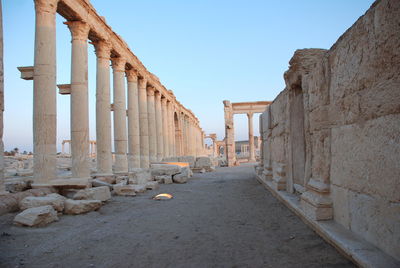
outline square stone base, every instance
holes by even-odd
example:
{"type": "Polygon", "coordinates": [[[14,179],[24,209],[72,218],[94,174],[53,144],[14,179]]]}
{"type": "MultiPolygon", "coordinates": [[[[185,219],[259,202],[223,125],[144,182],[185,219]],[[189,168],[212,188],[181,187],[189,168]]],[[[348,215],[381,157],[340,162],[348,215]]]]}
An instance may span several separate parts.
{"type": "Polygon", "coordinates": [[[331,220],[333,217],[333,211],[332,207],[317,207],[302,199],[301,200],[301,207],[304,212],[305,215],[310,218],[310,219],[319,221],[324,220],[331,220]]]}

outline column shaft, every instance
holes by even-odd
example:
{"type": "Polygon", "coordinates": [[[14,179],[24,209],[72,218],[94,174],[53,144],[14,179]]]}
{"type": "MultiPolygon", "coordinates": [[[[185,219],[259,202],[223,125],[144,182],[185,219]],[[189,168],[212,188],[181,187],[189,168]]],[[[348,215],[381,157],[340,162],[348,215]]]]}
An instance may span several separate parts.
{"type": "Polygon", "coordinates": [[[125,65],[126,61],[122,58],[113,58],[113,100],[114,112],[113,116],[114,122],[114,140],[115,160],[114,173],[128,173],[127,148],[127,140],[126,117],[126,102],[125,83],[125,79],[124,75],[125,71],[125,65]]]}
{"type": "Polygon", "coordinates": [[[138,92],[139,100],[139,114],[140,136],[140,168],[149,168],[149,135],[148,120],[147,97],[147,80],[143,78],[139,80],[139,94],[138,92]]]}
{"type": "Polygon", "coordinates": [[[157,161],[161,161],[163,157],[164,150],[163,139],[163,123],[162,114],[161,99],[161,95],[159,91],[158,90],[155,94],[155,107],[156,125],[157,145],[157,161]]]}
{"type": "Polygon", "coordinates": [[[157,160],[157,141],[156,124],[155,103],[155,95],[154,97],[155,92],[153,87],[149,86],[147,88],[147,98],[148,116],[149,138],[149,155],[150,163],[158,161],[157,160]]]}
{"type": "Polygon", "coordinates": [[[169,141],[168,143],[169,137],[168,116],[167,109],[167,100],[165,97],[161,99],[162,113],[162,125],[163,143],[163,155],[164,157],[168,157],[169,155],[169,141]]]}
{"type": "Polygon", "coordinates": [[[175,153],[174,141],[175,133],[175,127],[174,116],[173,111],[172,104],[169,100],[169,102],[167,102],[168,122],[169,130],[169,155],[172,156],[176,156],[175,153]]]}
{"type": "Polygon", "coordinates": [[[112,160],[111,137],[111,122],[110,99],[110,52],[111,48],[109,44],[103,41],[99,41],[93,45],[95,45],[97,59],[96,86],[96,132],[97,152],[96,156],[97,162],[97,174],[108,176],[112,175],[112,160]]]}
{"type": "Polygon", "coordinates": [[[36,11],[35,32],[34,76],[33,111],[33,139],[34,161],[34,178],[35,186],[39,186],[42,184],[47,184],[57,176],[56,163],[56,129],[57,127],[56,118],[56,32],[55,15],[57,7],[57,0],[35,0],[35,7],[36,11]]]}
{"type": "Polygon", "coordinates": [[[253,118],[253,113],[248,113],[247,116],[248,116],[248,120],[249,136],[249,161],[255,161],[255,151],[254,142],[253,118]]]}
{"type": "Polygon", "coordinates": [[[70,21],[66,22],[71,32],[72,37],[71,70],[71,107],[70,111],[71,115],[71,125],[70,129],[71,133],[71,147],[72,169],[72,178],[90,178],[89,155],[89,121],[88,98],[88,66],[87,43],[88,34],[90,29],[86,23],[81,21],[70,21]]]}
{"type": "Polygon", "coordinates": [[[137,75],[134,70],[127,71],[128,87],[128,140],[129,156],[128,158],[129,170],[136,168],[140,168],[140,138],[139,115],[139,107],[138,84],[137,75]]]}

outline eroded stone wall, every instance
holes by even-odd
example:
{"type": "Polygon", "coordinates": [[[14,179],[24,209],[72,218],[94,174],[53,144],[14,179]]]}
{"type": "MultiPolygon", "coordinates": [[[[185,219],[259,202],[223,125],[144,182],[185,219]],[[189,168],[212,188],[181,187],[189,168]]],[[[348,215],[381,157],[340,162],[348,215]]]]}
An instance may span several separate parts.
{"type": "Polygon", "coordinates": [[[302,207],[305,214],[317,220],[334,220],[346,228],[356,233],[394,257],[400,259],[400,89],[400,2],[395,0],[382,0],[376,2],[355,24],[340,37],[330,50],[308,49],[296,51],[290,62],[290,68],[285,74],[286,87],[270,106],[262,115],[264,151],[263,159],[264,179],[271,180],[278,190],[301,193],[302,207]],[[271,165],[273,174],[268,170],[271,165]],[[304,133],[297,133],[303,129],[304,133]]]}

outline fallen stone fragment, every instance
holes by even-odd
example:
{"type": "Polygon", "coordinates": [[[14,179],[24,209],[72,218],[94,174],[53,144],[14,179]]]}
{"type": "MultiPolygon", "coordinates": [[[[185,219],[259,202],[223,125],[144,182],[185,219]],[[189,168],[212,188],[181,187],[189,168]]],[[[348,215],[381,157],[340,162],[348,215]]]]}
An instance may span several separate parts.
{"type": "Polygon", "coordinates": [[[116,177],[113,175],[104,176],[98,175],[94,175],[95,180],[105,182],[109,184],[115,184],[116,182],[116,177]]]}
{"type": "Polygon", "coordinates": [[[136,196],[136,193],[134,185],[114,185],[114,192],[116,195],[127,196],[136,196]]]}
{"type": "Polygon", "coordinates": [[[194,168],[195,166],[196,158],[193,156],[180,156],[179,158],[179,162],[184,162],[189,163],[190,168],[194,168]]]}
{"type": "Polygon", "coordinates": [[[21,169],[23,170],[18,170],[17,172],[17,176],[23,177],[32,176],[33,176],[33,170],[27,169],[21,169]]]}
{"type": "Polygon", "coordinates": [[[27,182],[22,179],[18,178],[20,179],[11,179],[6,181],[5,184],[6,191],[13,193],[21,192],[29,188],[29,186],[27,182]]]}
{"type": "Polygon", "coordinates": [[[193,172],[192,171],[189,167],[183,167],[180,174],[182,174],[188,177],[189,178],[191,178],[193,176],[193,172]]]}
{"type": "Polygon", "coordinates": [[[169,182],[172,183],[172,176],[170,175],[162,175],[160,176],[156,176],[154,177],[155,181],[156,181],[160,184],[165,183],[165,184],[169,184],[169,182]]]}
{"type": "Polygon", "coordinates": [[[151,190],[155,190],[159,188],[159,185],[157,181],[150,181],[152,182],[147,182],[145,186],[147,188],[145,189],[151,190]]]}
{"type": "Polygon", "coordinates": [[[129,177],[127,176],[117,176],[115,180],[115,183],[118,184],[122,184],[127,185],[128,183],[129,177]]]}
{"type": "Polygon", "coordinates": [[[170,175],[174,175],[180,173],[181,171],[181,167],[177,165],[161,164],[151,164],[151,174],[154,176],[170,175]]]}
{"type": "Polygon", "coordinates": [[[52,206],[56,211],[62,212],[64,209],[64,203],[66,199],[65,197],[56,193],[52,193],[45,196],[30,196],[26,197],[20,201],[19,206],[21,210],[25,210],[30,208],[39,207],[45,206],[48,205],[52,206]]]}
{"type": "Polygon", "coordinates": [[[111,198],[110,188],[107,186],[100,186],[102,187],[88,188],[83,190],[79,190],[74,196],[73,199],[76,200],[99,200],[103,202],[110,200],[111,198]]]}
{"type": "Polygon", "coordinates": [[[146,192],[146,185],[131,185],[137,194],[138,193],[142,193],[146,192]]]}
{"type": "Polygon", "coordinates": [[[99,187],[106,186],[110,188],[111,191],[113,189],[113,185],[104,181],[97,179],[93,179],[92,182],[92,186],[95,187],[99,187]]]}
{"type": "Polygon", "coordinates": [[[44,226],[50,223],[58,220],[57,213],[52,206],[48,205],[44,206],[31,208],[29,208],[18,214],[14,219],[14,223],[18,225],[31,226],[29,227],[35,226],[39,227],[44,226]]]}
{"type": "Polygon", "coordinates": [[[64,210],[65,214],[72,214],[74,215],[86,213],[92,211],[97,210],[102,206],[102,202],[99,200],[75,200],[67,199],[65,202],[65,208],[64,210]]]}
{"type": "Polygon", "coordinates": [[[204,168],[206,169],[211,167],[212,165],[211,158],[209,157],[197,157],[195,164],[195,168],[204,168]]]}
{"type": "Polygon", "coordinates": [[[84,178],[60,178],[62,179],[57,179],[51,180],[50,184],[54,187],[61,187],[66,188],[77,189],[86,188],[91,186],[91,180],[84,178]]]}
{"type": "Polygon", "coordinates": [[[128,184],[144,184],[148,182],[148,181],[152,181],[152,175],[150,169],[140,168],[134,168],[136,169],[132,169],[129,174],[130,176],[128,184]]]}
{"type": "Polygon", "coordinates": [[[188,177],[184,174],[176,174],[178,175],[174,175],[173,178],[173,182],[176,183],[181,183],[179,184],[186,183],[188,179],[188,177]]]}

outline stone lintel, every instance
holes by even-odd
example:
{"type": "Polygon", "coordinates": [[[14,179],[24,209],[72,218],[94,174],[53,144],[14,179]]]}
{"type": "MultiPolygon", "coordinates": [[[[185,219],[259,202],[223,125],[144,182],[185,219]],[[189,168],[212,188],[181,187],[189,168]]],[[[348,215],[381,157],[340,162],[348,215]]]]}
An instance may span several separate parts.
{"type": "Polygon", "coordinates": [[[33,80],[34,72],[34,67],[32,66],[26,66],[22,67],[17,67],[17,68],[21,73],[21,79],[28,80],[33,80]]]}
{"type": "Polygon", "coordinates": [[[59,88],[59,94],[64,95],[70,95],[71,93],[71,84],[60,84],[56,86],[59,88]]]}

